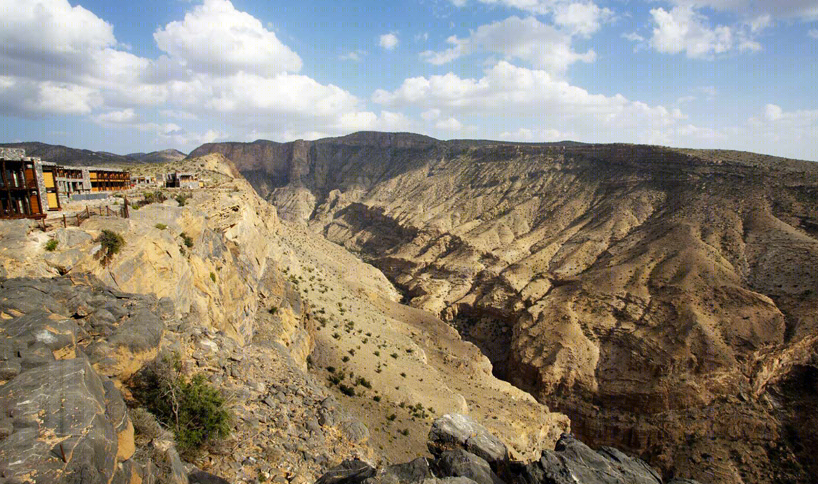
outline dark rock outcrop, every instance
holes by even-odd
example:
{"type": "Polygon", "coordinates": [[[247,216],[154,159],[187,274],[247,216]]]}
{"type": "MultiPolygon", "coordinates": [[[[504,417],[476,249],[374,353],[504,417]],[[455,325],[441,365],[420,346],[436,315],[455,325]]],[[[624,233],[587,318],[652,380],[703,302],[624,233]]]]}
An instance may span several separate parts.
{"type": "MultiPolygon", "coordinates": [[[[408,463],[389,466],[377,471],[368,464],[361,461],[347,461],[332,469],[318,480],[316,484],[355,483],[374,484],[420,483],[427,484],[437,482],[493,484],[663,484],[663,480],[656,470],[640,459],[631,457],[614,448],[604,447],[595,451],[569,434],[563,435],[557,443],[554,450],[544,450],[540,459],[529,463],[509,461],[508,456],[497,452],[488,452],[496,456],[490,463],[466,449],[477,450],[481,448],[469,439],[479,437],[478,442],[491,442],[494,450],[504,446],[480,424],[463,415],[449,414],[435,420],[429,435],[428,447],[436,457],[430,461],[425,458],[418,458],[408,463]]],[[[700,484],[695,480],[677,479],[668,484],[700,484]]]]}
{"type": "Polygon", "coordinates": [[[376,469],[366,462],[359,460],[347,460],[327,472],[316,481],[316,484],[351,484],[363,482],[367,479],[373,477],[376,473],[376,469]]]}
{"type": "Polygon", "coordinates": [[[93,278],[80,277],[75,280],[63,277],[51,279],[0,279],[0,408],[0,471],[3,477],[21,482],[44,483],[112,483],[151,482],[157,473],[151,462],[135,462],[134,430],[122,395],[110,377],[115,377],[123,367],[134,366],[131,356],[157,350],[164,326],[156,298],[126,294],[106,288],[93,278]]]}
{"type": "Polygon", "coordinates": [[[507,448],[498,438],[490,434],[488,430],[470,417],[459,414],[448,414],[434,421],[428,437],[428,447],[431,453],[438,457],[445,451],[462,448],[491,464],[497,466],[507,461],[509,457],[507,448]]]}

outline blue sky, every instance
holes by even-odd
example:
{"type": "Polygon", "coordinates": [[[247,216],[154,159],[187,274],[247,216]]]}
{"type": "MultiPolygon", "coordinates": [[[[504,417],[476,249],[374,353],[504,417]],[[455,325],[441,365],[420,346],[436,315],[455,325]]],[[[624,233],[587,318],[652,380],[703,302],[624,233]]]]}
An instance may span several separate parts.
{"type": "Polygon", "coordinates": [[[435,0],[383,1],[139,0],[0,0],[6,20],[0,24],[0,117],[5,141],[39,141],[120,153],[173,148],[189,151],[204,142],[311,139],[363,130],[412,131],[443,139],[470,138],[527,141],[635,142],[688,147],[738,149],[818,161],[818,0],[435,0]]]}

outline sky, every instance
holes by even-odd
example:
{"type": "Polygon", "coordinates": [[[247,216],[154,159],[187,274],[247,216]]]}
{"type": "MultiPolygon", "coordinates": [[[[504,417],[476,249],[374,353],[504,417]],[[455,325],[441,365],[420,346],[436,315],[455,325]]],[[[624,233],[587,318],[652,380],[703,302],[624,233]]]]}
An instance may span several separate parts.
{"type": "Polygon", "coordinates": [[[818,161],[818,0],[302,0],[295,2],[263,0],[0,0],[0,124],[3,142],[36,141],[123,154],[173,148],[188,152],[205,142],[314,139],[366,130],[417,132],[441,139],[486,139],[535,142],[560,141],[647,143],[681,147],[735,149],[818,161]]]}

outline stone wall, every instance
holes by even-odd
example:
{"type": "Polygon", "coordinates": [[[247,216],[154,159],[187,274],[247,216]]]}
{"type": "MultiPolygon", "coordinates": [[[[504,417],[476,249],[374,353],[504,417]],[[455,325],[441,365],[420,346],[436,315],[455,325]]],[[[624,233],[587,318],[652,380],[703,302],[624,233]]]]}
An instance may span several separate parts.
{"type": "Polygon", "coordinates": [[[4,159],[17,160],[22,159],[25,155],[25,150],[18,148],[0,148],[0,158],[4,159]]]}

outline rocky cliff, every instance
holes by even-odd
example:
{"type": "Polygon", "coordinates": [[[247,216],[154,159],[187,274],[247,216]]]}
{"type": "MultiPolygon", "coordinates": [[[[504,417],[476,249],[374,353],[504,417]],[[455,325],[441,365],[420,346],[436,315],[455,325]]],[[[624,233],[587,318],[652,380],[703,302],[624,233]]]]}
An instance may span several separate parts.
{"type": "Polygon", "coordinates": [[[536,145],[457,141],[441,142],[417,135],[360,133],[346,137],[284,144],[265,142],[203,145],[192,156],[218,151],[232,160],[260,194],[276,205],[282,218],[298,222],[357,253],[383,271],[403,292],[406,300],[445,319],[493,361],[495,374],[536,395],[540,401],[570,416],[573,432],[591,445],[615,445],[641,455],[668,476],[691,477],[707,482],[808,482],[815,471],[815,420],[809,411],[815,405],[818,286],[818,171],[815,164],[736,152],[681,150],[647,146],[558,144],[536,145]]]}

